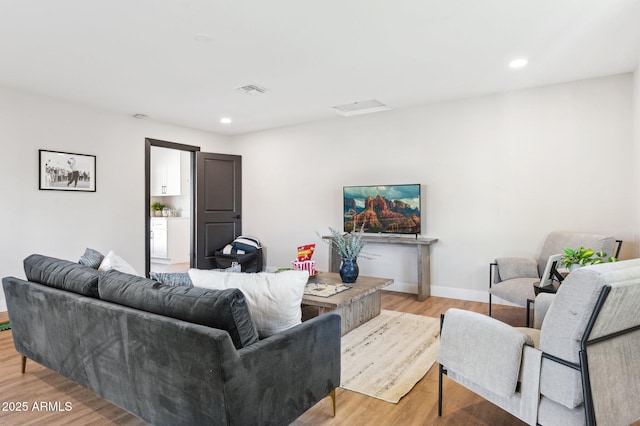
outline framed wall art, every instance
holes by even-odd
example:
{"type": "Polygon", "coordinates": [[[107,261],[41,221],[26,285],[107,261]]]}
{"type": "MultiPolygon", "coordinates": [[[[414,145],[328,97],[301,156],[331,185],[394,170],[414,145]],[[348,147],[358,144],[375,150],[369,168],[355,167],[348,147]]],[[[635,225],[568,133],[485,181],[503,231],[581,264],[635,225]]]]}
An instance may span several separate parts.
{"type": "Polygon", "coordinates": [[[90,155],[43,150],[39,150],[39,190],[46,190],[79,191],[92,192],[96,192],[96,155],[90,155]]]}

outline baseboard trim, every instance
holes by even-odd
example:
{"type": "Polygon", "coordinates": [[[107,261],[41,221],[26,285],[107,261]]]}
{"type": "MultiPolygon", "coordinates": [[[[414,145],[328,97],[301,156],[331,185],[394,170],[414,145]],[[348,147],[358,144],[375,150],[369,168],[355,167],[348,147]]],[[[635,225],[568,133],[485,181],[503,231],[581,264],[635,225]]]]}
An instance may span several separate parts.
{"type": "MultiPolygon", "coordinates": [[[[458,288],[435,286],[432,285],[430,289],[431,296],[479,302],[488,303],[489,301],[489,296],[487,291],[482,291],[458,288]]],[[[385,290],[413,294],[418,294],[416,283],[401,282],[395,281],[394,283],[383,288],[385,290]]],[[[492,299],[492,303],[511,306],[518,306],[494,296],[492,299]]]]}
{"type": "Polygon", "coordinates": [[[406,282],[394,281],[393,283],[387,286],[383,287],[383,290],[405,293],[416,294],[418,293],[418,288],[416,283],[410,283],[406,282]]]}

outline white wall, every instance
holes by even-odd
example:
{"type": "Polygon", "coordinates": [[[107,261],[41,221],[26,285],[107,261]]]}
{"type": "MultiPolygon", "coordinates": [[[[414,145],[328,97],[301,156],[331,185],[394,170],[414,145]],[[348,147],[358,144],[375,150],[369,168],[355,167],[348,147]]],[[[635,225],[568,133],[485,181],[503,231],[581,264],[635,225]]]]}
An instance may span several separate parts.
{"type": "MultiPolygon", "coordinates": [[[[140,272],[144,272],[144,215],[147,211],[144,202],[144,149],[146,137],[199,146],[205,151],[227,153],[229,138],[152,121],[135,119],[130,116],[78,105],[0,87],[0,138],[2,146],[2,166],[0,170],[2,206],[0,210],[0,276],[12,276],[24,277],[22,261],[28,254],[40,253],[71,260],[77,259],[88,246],[104,252],[113,249],[128,261],[140,272]],[[38,191],[38,149],[44,149],[97,155],[97,193],[84,192],[38,191]]],[[[5,311],[4,296],[0,291],[0,311],[5,311]]]]}
{"type": "MultiPolygon", "coordinates": [[[[314,232],[326,233],[328,226],[341,227],[342,186],[396,183],[421,183],[424,187],[424,235],[441,239],[432,249],[432,294],[486,301],[487,264],[498,255],[535,255],[547,231],[559,229],[610,233],[625,240],[623,258],[636,257],[640,217],[633,210],[640,194],[632,171],[640,162],[635,146],[640,146],[640,130],[633,137],[632,128],[640,129],[640,85],[637,71],[634,80],[630,74],[349,118],[342,118],[230,138],[69,103],[0,87],[0,136],[4,153],[0,176],[3,203],[0,209],[0,276],[23,276],[22,259],[34,252],[76,260],[87,246],[103,251],[114,249],[142,272],[144,265],[144,137],[148,137],[199,146],[205,151],[243,155],[244,233],[260,237],[266,245],[269,266],[287,266],[295,256],[297,245],[316,242],[318,269],[327,270],[327,249],[314,232]],[[38,148],[97,155],[97,193],[38,191],[38,148]]],[[[404,288],[414,290],[417,279],[412,249],[371,245],[367,250],[381,255],[376,261],[360,260],[361,274],[393,277],[404,288]]],[[[0,311],[6,309],[0,292],[0,311]]]]}
{"type": "MultiPolygon", "coordinates": [[[[244,233],[259,236],[267,247],[269,266],[287,266],[295,256],[297,245],[316,242],[317,269],[327,270],[328,250],[314,232],[327,233],[327,226],[341,227],[342,187],[348,185],[420,183],[426,188],[423,203],[423,235],[441,239],[432,249],[432,294],[486,301],[489,262],[501,255],[535,256],[546,234],[554,229],[609,233],[625,240],[622,257],[634,257],[637,252],[635,243],[638,224],[633,212],[633,200],[639,196],[633,180],[632,131],[632,74],[609,77],[349,118],[342,118],[256,133],[234,138],[234,149],[243,155],[244,233]]],[[[367,250],[382,255],[377,261],[360,260],[361,274],[392,277],[404,288],[416,288],[417,277],[412,249],[371,245],[367,250]]]]}

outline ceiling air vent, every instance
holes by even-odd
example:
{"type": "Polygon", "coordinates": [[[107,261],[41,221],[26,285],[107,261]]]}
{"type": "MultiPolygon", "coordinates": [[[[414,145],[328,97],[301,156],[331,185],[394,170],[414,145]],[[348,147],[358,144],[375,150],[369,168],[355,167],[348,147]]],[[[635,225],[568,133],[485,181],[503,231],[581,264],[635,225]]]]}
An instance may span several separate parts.
{"type": "Polygon", "coordinates": [[[381,111],[390,110],[390,107],[377,100],[373,99],[371,100],[361,101],[343,105],[337,106],[332,107],[332,110],[341,115],[346,117],[351,116],[372,113],[381,111]]]}
{"type": "Polygon", "coordinates": [[[256,85],[247,85],[236,88],[237,91],[247,94],[252,95],[258,95],[265,94],[269,92],[269,90],[263,87],[256,85]]]}

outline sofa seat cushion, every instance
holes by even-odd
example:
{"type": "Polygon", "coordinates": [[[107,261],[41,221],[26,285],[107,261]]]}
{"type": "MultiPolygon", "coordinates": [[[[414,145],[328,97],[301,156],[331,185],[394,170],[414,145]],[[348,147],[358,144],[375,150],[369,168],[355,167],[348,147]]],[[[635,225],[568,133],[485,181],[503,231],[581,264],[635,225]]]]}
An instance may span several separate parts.
{"type": "Polygon", "coordinates": [[[261,339],[281,332],[301,323],[302,312],[301,304],[305,286],[308,280],[308,271],[286,271],[279,273],[232,273],[207,270],[190,269],[189,274],[194,286],[212,289],[225,289],[236,288],[241,290],[245,295],[256,328],[261,339]]]}
{"type": "Polygon", "coordinates": [[[101,274],[97,270],[77,263],[38,254],[33,254],[24,259],[23,264],[27,280],[48,286],[72,292],[94,298],[98,298],[98,278],[101,274]]]}
{"type": "Polygon", "coordinates": [[[237,289],[221,290],[211,290],[192,287],[167,285],[145,278],[113,270],[109,270],[100,276],[98,287],[100,298],[110,302],[178,319],[227,331],[237,349],[250,345],[258,341],[258,335],[252,321],[243,293],[237,289]]]}

